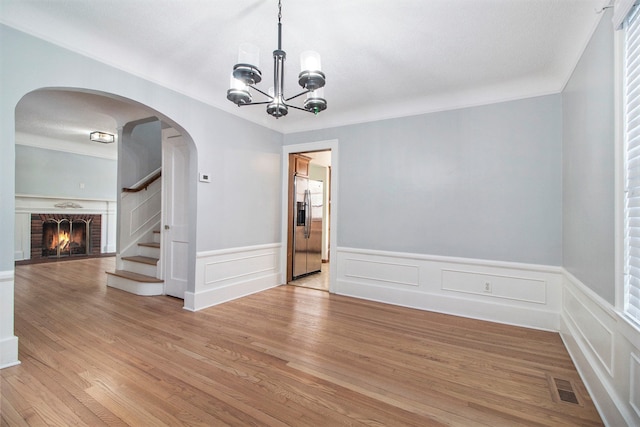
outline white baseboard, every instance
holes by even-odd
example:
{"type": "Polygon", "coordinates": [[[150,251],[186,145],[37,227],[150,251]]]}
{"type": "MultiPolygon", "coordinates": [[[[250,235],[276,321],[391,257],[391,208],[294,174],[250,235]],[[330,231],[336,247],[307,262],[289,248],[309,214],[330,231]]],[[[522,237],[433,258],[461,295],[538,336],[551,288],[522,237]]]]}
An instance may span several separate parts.
{"type": "Polygon", "coordinates": [[[189,292],[185,292],[184,309],[191,311],[197,311],[239,298],[269,289],[280,285],[279,280],[279,274],[273,274],[259,278],[241,282],[231,285],[202,291],[195,293],[189,292]]]}
{"type": "Polygon", "coordinates": [[[605,424],[609,426],[640,426],[640,372],[633,376],[636,365],[640,369],[640,330],[632,325],[606,301],[597,295],[566,270],[564,273],[561,335],[574,363],[584,382],[605,424]]]}
{"type": "Polygon", "coordinates": [[[18,338],[14,336],[1,340],[0,341],[0,369],[6,368],[20,364],[20,362],[18,359],[18,338]]]}
{"type": "Polygon", "coordinates": [[[0,369],[5,368],[19,364],[18,357],[18,339],[14,334],[13,326],[14,324],[14,271],[0,271],[0,369]]]}
{"type": "Polygon", "coordinates": [[[403,253],[375,251],[346,248],[337,248],[337,278],[335,292],[339,294],[414,308],[538,329],[557,331],[559,327],[559,318],[562,278],[562,270],[557,267],[456,258],[403,253]]]}
{"type": "Polygon", "coordinates": [[[196,311],[280,285],[281,275],[279,269],[280,262],[279,257],[281,244],[262,245],[203,252],[196,254],[196,277],[195,292],[186,292],[184,309],[196,311]]]}

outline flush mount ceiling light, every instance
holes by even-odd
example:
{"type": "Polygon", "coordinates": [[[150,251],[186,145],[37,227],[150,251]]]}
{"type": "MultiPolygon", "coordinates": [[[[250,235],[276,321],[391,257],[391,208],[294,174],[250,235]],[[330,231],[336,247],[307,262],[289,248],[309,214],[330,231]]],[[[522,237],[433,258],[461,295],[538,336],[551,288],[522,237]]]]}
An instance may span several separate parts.
{"type": "Polygon", "coordinates": [[[258,66],[259,62],[259,49],[255,46],[245,42],[239,48],[238,62],[233,68],[230,87],[227,92],[227,99],[239,106],[267,104],[267,113],[277,118],[287,115],[289,107],[317,114],[327,108],[327,103],[324,97],[325,74],[321,70],[320,54],[312,51],[306,51],[301,54],[301,71],[298,77],[298,81],[303,91],[289,98],[284,98],[284,64],[286,57],[286,52],[282,50],[281,42],[282,28],[281,20],[282,16],[281,0],[278,0],[278,48],[273,51],[274,65],[274,85],[266,93],[254,86],[262,80],[262,75],[258,66]],[[268,101],[258,102],[252,102],[250,88],[267,97],[268,101]],[[307,95],[302,108],[287,103],[288,101],[306,94],[307,95]]]}
{"type": "Polygon", "coordinates": [[[95,131],[90,133],[90,140],[93,141],[103,143],[113,143],[115,140],[115,136],[112,134],[104,132],[95,131]]]}

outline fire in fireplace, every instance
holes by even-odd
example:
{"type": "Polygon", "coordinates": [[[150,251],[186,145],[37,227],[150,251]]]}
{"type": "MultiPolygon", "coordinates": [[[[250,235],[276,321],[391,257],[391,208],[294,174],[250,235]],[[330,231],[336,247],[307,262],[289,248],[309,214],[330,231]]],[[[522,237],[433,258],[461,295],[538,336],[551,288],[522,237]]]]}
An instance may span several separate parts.
{"type": "Polygon", "coordinates": [[[41,260],[82,256],[96,256],[100,254],[101,234],[101,214],[80,214],[53,213],[49,214],[31,214],[31,259],[33,263],[41,260]]]}
{"type": "Polygon", "coordinates": [[[91,219],[78,219],[74,220],[65,218],[61,219],[49,218],[43,222],[42,243],[42,257],[58,257],[77,255],[81,254],[85,255],[89,253],[89,246],[87,240],[91,219]]]}

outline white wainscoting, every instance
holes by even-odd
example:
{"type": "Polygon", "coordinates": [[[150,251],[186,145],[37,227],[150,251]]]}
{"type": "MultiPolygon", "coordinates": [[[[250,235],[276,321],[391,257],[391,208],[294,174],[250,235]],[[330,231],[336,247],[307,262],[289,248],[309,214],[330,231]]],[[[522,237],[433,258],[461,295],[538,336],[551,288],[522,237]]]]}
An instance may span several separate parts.
{"type": "Polygon", "coordinates": [[[120,213],[122,217],[120,224],[120,240],[119,244],[120,250],[118,254],[118,268],[121,268],[120,261],[121,257],[126,256],[137,255],[138,251],[137,242],[149,242],[153,241],[152,234],[154,229],[158,228],[161,217],[161,180],[157,179],[145,190],[137,192],[121,192],[121,198],[120,213]]]}
{"type": "Polygon", "coordinates": [[[18,357],[18,339],[14,334],[14,271],[0,271],[0,369],[5,368],[19,364],[18,357]]]}
{"type": "Polygon", "coordinates": [[[611,426],[640,426],[640,329],[609,304],[563,268],[513,263],[344,248],[337,248],[337,279],[333,291],[339,294],[415,308],[491,321],[559,332],[606,425],[611,426]]]}
{"type": "Polygon", "coordinates": [[[195,311],[258,292],[280,285],[279,257],[281,245],[280,243],[203,252],[198,253],[196,257],[196,275],[195,292],[185,292],[185,309],[195,311]]]}
{"type": "Polygon", "coordinates": [[[337,278],[334,291],[339,294],[421,309],[539,329],[557,331],[559,327],[559,314],[561,306],[562,268],[557,267],[402,253],[365,250],[349,248],[337,248],[337,278]]]}
{"type": "Polygon", "coordinates": [[[640,426],[640,329],[636,327],[611,305],[596,294],[569,272],[564,270],[562,315],[560,332],[566,346],[606,425],[613,426],[640,426]]]}

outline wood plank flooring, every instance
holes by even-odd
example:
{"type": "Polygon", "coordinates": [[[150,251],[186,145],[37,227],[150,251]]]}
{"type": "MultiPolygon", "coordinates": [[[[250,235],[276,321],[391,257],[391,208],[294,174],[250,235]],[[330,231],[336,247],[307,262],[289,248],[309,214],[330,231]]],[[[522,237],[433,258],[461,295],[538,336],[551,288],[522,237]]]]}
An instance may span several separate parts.
{"type": "Polygon", "coordinates": [[[105,270],[114,269],[113,257],[16,267],[15,326],[22,364],[1,371],[1,422],[3,426],[45,425],[134,426],[190,425],[207,426],[550,426],[569,425],[592,426],[603,425],[558,335],[554,334],[364,301],[293,286],[283,286],[195,313],[182,310],[182,301],[168,297],[141,297],[106,287],[105,270]],[[578,396],[579,405],[556,400],[550,386],[552,378],[567,379],[578,396]]]}

